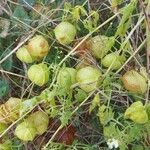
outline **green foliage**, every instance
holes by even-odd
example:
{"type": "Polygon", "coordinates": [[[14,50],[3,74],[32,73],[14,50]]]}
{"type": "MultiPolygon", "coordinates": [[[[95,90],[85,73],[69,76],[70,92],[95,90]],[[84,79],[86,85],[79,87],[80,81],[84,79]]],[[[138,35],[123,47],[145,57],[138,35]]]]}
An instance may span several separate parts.
{"type": "Polygon", "coordinates": [[[98,25],[99,18],[99,14],[95,11],[90,11],[89,16],[89,18],[84,20],[83,23],[84,27],[90,32],[94,31],[96,29],[98,25]]]}
{"type": "Polygon", "coordinates": [[[0,123],[0,133],[2,133],[6,128],[7,130],[7,125],[3,123],[0,123]]]}
{"type": "Polygon", "coordinates": [[[120,136],[119,133],[120,135],[120,130],[119,129],[116,125],[116,124],[111,122],[110,125],[104,127],[103,132],[104,133],[104,137],[107,139],[115,138],[116,139],[120,136]]]}
{"type": "Polygon", "coordinates": [[[26,24],[30,24],[30,19],[27,13],[23,7],[19,5],[19,6],[16,7],[13,13],[12,20],[13,18],[14,23],[18,23],[17,24],[21,23],[22,25],[22,22],[26,24]]]}
{"type": "Polygon", "coordinates": [[[144,147],[140,145],[136,145],[132,147],[132,150],[144,150],[144,147]]]}
{"type": "Polygon", "coordinates": [[[2,135],[0,143],[0,149],[5,150],[12,150],[34,149],[37,144],[38,149],[49,150],[57,149],[64,150],[86,150],[109,149],[116,142],[116,147],[121,150],[125,150],[129,149],[136,150],[145,150],[149,141],[148,135],[150,134],[150,107],[148,89],[149,80],[147,66],[149,64],[145,47],[149,48],[148,34],[147,19],[144,15],[143,10],[147,12],[150,3],[146,0],[145,5],[141,5],[141,2],[136,0],[125,1],[121,0],[92,1],[78,0],[74,1],[48,0],[16,0],[14,1],[8,1],[6,5],[2,0],[0,12],[0,59],[4,61],[0,65],[0,69],[2,73],[0,80],[0,98],[2,99],[0,107],[0,131],[2,135]],[[65,128],[72,124],[76,131],[69,131],[69,135],[62,136],[60,141],[56,132],[60,126],[65,128]],[[77,137],[73,137],[74,142],[70,145],[64,144],[66,139],[70,141],[72,132],[76,132],[77,137]],[[82,60],[89,65],[79,69],[77,65],[82,60]],[[23,48],[19,54],[13,51],[20,43],[23,48]],[[38,66],[29,73],[30,67],[38,66]],[[80,41],[81,43],[77,49],[74,48],[80,41]],[[38,85],[31,84],[29,79],[33,82],[38,85]],[[13,98],[11,96],[20,97],[18,98],[13,98]],[[8,95],[11,98],[7,100],[8,95]],[[63,143],[55,143],[58,141],[63,143]],[[19,59],[16,59],[16,54],[19,59]]]}
{"type": "Polygon", "coordinates": [[[131,24],[131,22],[132,14],[136,6],[137,2],[136,0],[131,0],[131,1],[127,6],[123,7],[120,11],[122,15],[122,17],[117,30],[116,32],[116,36],[120,35],[118,36],[124,36],[131,24]]]}
{"type": "MultiPolygon", "coordinates": [[[[26,100],[22,102],[20,112],[21,116],[22,115],[34,107],[39,101],[37,98],[38,97],[34,97],[30,99],[26,99],[26,100]]],[[[40,98],[40,100],[41,100],[41,99],[40,98]]]]}
{"type": "MultiPolygon", "coordinates": [[[[1,64],[0,65],[4,70],[9,71],[12,69],[13,62],[12,57],[12,55],[9,57],[1,64]]],[[[1,59],[6,57],[10,52],[10,48],[7,52],[4,52],[0,50],[0,57],[1,59]]]]}
{"type": "Polygon", "coordinates": [[[9,90],[9,83],[7,82],[8,81],[2,78],[0,78],[0,97],[2,97],[8,94],[9,90]]]}
{"type": "Polygon", "coordinates": [[[81,89],[77,89],[77,93],[75,95],[75,99],[78,101],[76,102],[81,102],[87,97],[87,93],[83,90],[81,89]]]}
{"type": "Polygon", "coordinates": [[[89,113],[91,113],[95,107],[99,106],[100,108],[100,98],[99,94],[97,94],[93,97],[95,98],[93,99],[89,109],[89,113]]]}
{"type": "Polygon", "coordinates": [[[99,108],[98,114],[100,122],[102,125],[106,125],[107,123],[113,119],[114,113],[112,112],[112,108],[107,108],[105,105],[101,105],[99,108]]]}
{"type": "Polygon", "coordinates": [[[123,0],[112,0],[112,4],[111,5],[112,7],[116,7],[117,6],[123,2],[123,0]]]}

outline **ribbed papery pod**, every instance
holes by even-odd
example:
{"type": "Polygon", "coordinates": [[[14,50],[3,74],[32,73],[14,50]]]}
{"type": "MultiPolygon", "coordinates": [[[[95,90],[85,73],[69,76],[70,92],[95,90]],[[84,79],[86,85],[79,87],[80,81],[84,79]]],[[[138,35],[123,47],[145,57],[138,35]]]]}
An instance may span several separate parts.
{"type": "Polygon", "coordinates": [[[116,70],[120,68],[121,68],[121,67],[123,64],[125,60],[125,57],[121,55],[117,54],[119,53],[114,52],[112,53],[111,53],[105,56],[102,60],[103,67],[104,66],[108,68],[111,67],[112,70],[116,70]]]}
{"type": "Polygon", "coordinates": [[[75,38],[76,34],[76,29],[71,23],[67,22],[60,22],[62,23],[58,24],[54,30],[55,36],[58,41],[62,44],[67,45],[71,43],[75,38]]]}
{"type": "Polygon", "coordinates": [[[27,63],[33,63],[37,58],[31,56],[29,52],[28,51],[27,46],[26,45],[18,49],[18,51],[16,53],[17,58],[21,61],[27,63]]]}
{"type": "Polygon", "coordinates": [[[126,110],[124,115],[126,119],[129,119],[135,122],[136,123],[140,124],[144,124],[144,123],[148,122],[148,116],[145,108],[142,103],[143,102],[138,101],[136,102],[135,102],[128,108],[126,109],[128,110],[126,110]]]}
{"type": "Polygon", "coordinates": [[[9,112],[11,118],[12,116],[13,120],[14,120],[18,119],[19,115],[19,112],[21,105],[22,102],[21,99],[12,97],[8,99],[8,100],[5,104],[6,110],[10,111],[9,112]]]}
{"type": "Polygon", "coordinates": [[[148,84],[147,85],[147,81],[141,74],[134,70],[129,70],[131,71],[128,71],[123,75],[121,79],[123,83],[125,88],[130,91],[134,93],[140,94],[144,94],[146,92],[148,84]]]}
{"type": "Polygon", "coordinates": [[[76,70],[74,68],[70,68],[66,67],[64,68],[62,68],[59,72],[58,76],[57,77],[57,82],[59,86],[68,90],[70,89],[71,85],[75,84],[76,82],[76,70]]]}
{"type": "Polygon", "coordinates": [[[47,116],[44,112],[40,111],[36,111],[38,112],[35,112],[28,117],[27,119],[28,121],[33,123],[37,131],[38,136],[39,135],[41,135],[47,130],[48,126],[49,120],[48,114],[47,116]]]}
{"type": "Polygon", "coordinates": [[[35,137],[37,133],[37,131],[33,123],[29,121],[26,120],[22,122],[23,123],[18,124],[15,130],[15,135],[21,140],[28,142],[29,141],[33,141],[33,140],[35,137]]]}
{"type": "Polygon", "coordinates": [[[102,35],[98,35],[94,37],[90,40],[90,49],[92,53],[93,56],[99,59],[103,58],[108,52],[110,49],[111,51],[112,46],[114,45],[115,39],[114,37],[109,37],[102,35]]]}
{"type": "Polygon", "coordinates": [[[86,92],[89,92],[97,88],[98,84],[97,86],[99,78],[102,76],[101,71],[97,68],[90,66],[86,66],[88,67],[85,67],[81,69],[80,68],[77,72],[76,78],[77,82],[78,83],[80,88],[86,92]]]}
{"type": "Polygon", "coordinates": [[[30,40],[27,46],[27,48],[31,56],[38,57],[43,57],[47,55],[49,51],[49,45],[47,40],[41,35],[37,35],[35,36],[31,39],[30,40]]]}
{"type": "Polygon", "coordinates": [[[0,116],[1,114],[0,122],[7,124],[9,124],[15,121],[17,119],[12,118],[14,117],[12,115],[11,117],[10,110],[7,109],[4,103],[3,105],[2,103],[1,108],[1,110],[0,114],[1,112],[0,116]]]}
{"type": "Polygon", "coordinates": [[[3,120],[7,123],[5,124],[9,124],[15,121],[15,120],[10,114],[11,111],[10,110],[6,108],[5,104],[2,105],[3,115],[2,113],[3,117],[3,120]]]}
{"type": "Polygon", "coordinates": [[[47,83],[49,79],[49,70],[46,64],[41,63],[39,64],[33,65],[29,68],[28,73],[28,78],[35,84],[39,86],[41,86],[47,83]]]}
{"type": "Polygon", "coordinates": [[[79,39],[81,40],[77,40],[73,46],[73,48],[76,48],[75,53],[77,56],[81,57],[85,57],[85,55],[90,54],[90,39],[85,40],[84,43],[82,40],[84,39],[79,39]]]}
{"type": "Polygon", "coordinates": [[[0,121],[1,123],[5,123],[8,124],[14,122],[17,118],[18,120],[19,115],[19,111],[21,104],[21,99],[12,97],[4,104],[0,105],[0,121]]]}
{"type": "Polygon", "coordinates": [[[3,104],[1,105],[0,106],[0,123],[3,123],[7,124],[8,122],[6,120],[6,116],[5,116],[7,112],[8,111],[5,111],[4,107],[5,109],[5,105],[3,104]]]}

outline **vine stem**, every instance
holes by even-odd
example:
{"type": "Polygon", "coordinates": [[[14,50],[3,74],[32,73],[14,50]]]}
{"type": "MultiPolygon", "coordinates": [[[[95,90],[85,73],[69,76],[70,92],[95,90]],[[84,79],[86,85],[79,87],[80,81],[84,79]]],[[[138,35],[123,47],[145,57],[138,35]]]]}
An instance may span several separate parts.
{"type": "MultiPolygon", "coordinates": [[[[53,140],[57,134],[64,126],[61,124],[52,136],[50,140],[48,142],[42,149],[42,150],[46,150],[46,149],[53,140]]],[[[94,93],[96,90],[94,90],[94,91],[90,93],[86,99],[81,103],[79,104],[81,105],[77,106],[71,114],[71,116],[85,103],[94,93]]]]}

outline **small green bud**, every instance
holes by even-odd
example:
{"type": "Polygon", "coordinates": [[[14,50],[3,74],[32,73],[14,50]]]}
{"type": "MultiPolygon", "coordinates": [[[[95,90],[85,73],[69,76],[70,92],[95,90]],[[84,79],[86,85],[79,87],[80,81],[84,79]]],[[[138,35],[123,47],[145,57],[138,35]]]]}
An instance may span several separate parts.
{"type": "Polygon", "coordinates": [[[47,55],[49,51],[49,45],[46,39],[41,35],[37,35],[35,36],[31,39],[30,40],[28,44],[28,50],[31,56],[38,57],[43,57],[47,55]]]}
{"type": "Polygon", "coordinates": [[[124,62],[125,61],[125,57],[116,53],[116,52],[112,53],[111,53],[107,55],[102,59],[102,62],[103,66],[104,66],[108,68],[111,66],[112,71],[113,70],[116,70],[120,68],[124,62]]]}
{"type": "Polygon", "coordinates": [[[114,44],[115,40],[114,37],[108,37],[106,36],[98,35],[94,37],[89,41],[91,42],[90,49],[92,53],[93,56],[99,59],[103,58],[108,52],[114,44]]]}
{"type": "Polygon", "coordinates": [[[93,90],[97,87],[98,81],[98,80],[102,75],[100,71],[101,70],[99,70],[96,68],[91,66],[87,66],[87,67],[79,69],[77,72],[76,79],[79,84],[80,88],[85,91],[88,92],[92,91],[93,90]]]}
{"type": "Polygon", "coordinates": [[[28,78],[35,84],[39,86],[41,86],[47,83],[49,79],[49,70],[46,64],[41,63],[39,64],[33,65],[29,68],[28,73],[28,78]]]}
{"type": "Polygon", "coordinates": [[[141,74],[134,70],[129,70],[131,71],[127,71],[123,76],[121,79],[124,85],[125,89],[126,89],[134,93],[140,94],[144,94],[145,93],[147,89],[147,85],[146,81],[147,81],[141,74]]]}
{"type": "Polygon", "coordinates": [[[17,52],[16,53],[17,58],[21,61],[27,63],[33,63],[36,59],[30,55],[30,53],[28,51],[27,46],[22,46],[24,47],[19,48],[17,52]]]}
{"type": "Polygon", "coordinates": [[[76,35],[76,30],[75,28],[71,23],[67,22],[60,22],[62,23],[58,24],[54,30],[55,35],[57,40],[62,44],[67,45],[71,43],[74,39],[76,35]]]}
{"type": "Polygon", "coordinates": [[[16,127],[15,131],[15,135],[20,139],[27,142],[28,141],[33,141],[33,140],[35,137],[37,132],[35,127],[33,123],[32,125],[32,123],[27,121],[26,119],[25,121],[21,123],[16,127]]]}
{"type": "Polygon", "coordinates": [[[143,124],[147,122],[148,122],[148,116],[145,108],[142,103],[143,102],[138,101],[136,102],[135,102],[128,108],[126,109],[128,110],[126,110],[124,115],[126,119],[130,119],[136,123],[143,124]]]}

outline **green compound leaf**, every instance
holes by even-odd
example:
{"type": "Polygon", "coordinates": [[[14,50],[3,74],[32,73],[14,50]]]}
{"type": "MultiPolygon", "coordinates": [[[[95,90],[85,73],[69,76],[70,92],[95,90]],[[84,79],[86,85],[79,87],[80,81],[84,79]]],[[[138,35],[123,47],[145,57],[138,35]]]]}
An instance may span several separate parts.
{"type": "Polygon", "coordinates": [[[121,35],[119,36],[124,36],[126,32],[130,26],[131,24],[131,20],[132,14],[136,6],[136,3],[138,3],[134,0],[132,0],[131,3],[130,3],[125,7],[122,9],[121,10],[122,18],[119,24],[118,29],[116,33],[116,36],[121,35]]]}

